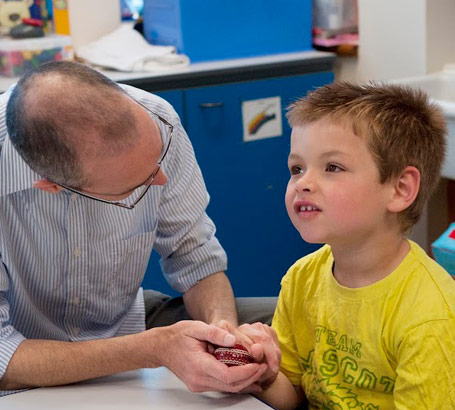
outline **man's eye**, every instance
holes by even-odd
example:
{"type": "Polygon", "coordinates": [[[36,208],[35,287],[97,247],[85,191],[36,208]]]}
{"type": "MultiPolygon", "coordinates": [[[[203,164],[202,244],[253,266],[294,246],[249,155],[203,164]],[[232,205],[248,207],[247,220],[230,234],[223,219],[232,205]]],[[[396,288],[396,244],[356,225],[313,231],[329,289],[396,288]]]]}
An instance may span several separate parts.
{"type": "Polygon", "coordinates": [[[292,166],[290,169],[291,175],[296,175],[302,173],[302,168],[299,166],[292,166]]]}
{"type": "Polygon", "coordinates": [[[339,172],[344,170],[339,166],[334,164],[333,164],[328,164],[326,168],[326,171],[329,172],[339,172]]]}

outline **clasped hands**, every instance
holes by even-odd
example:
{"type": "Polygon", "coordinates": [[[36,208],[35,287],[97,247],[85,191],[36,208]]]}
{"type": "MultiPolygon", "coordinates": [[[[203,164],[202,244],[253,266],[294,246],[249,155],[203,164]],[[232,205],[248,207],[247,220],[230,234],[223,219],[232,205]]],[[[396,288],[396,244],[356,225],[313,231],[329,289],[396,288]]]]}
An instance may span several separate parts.
{"type": "MultiPolygon", "coordinates": [[[[253,358],[255,363],[266,365],[265,369],[260,377],[253,383],[240,391],[242,393],[258,393],[275,381],[280,368],[281,358],[281,353],[277,336],[273,328],[265,324],[259,322],[252,324],[244,324],[236,327],[226,320],[222,320],[216,324],[221,328],[226,330],[230,333],[235,336],[236,342],[246,347],[253,358]]],[[[213,353],[212,349],[209,346],[209,352],[213,353]]]]}
{"type": "Polygon", "coordinates": [[[281,360],[281,354],[275,330],[261,323],[245,324],[237,327],[227,321],[223,320],[213,324],[208,324],[198,321],[182,321],[167,327],[161,350],[162,364],[166,366],[184,382],[189,390],[193,392],[216,391],[236,393],[259,393],[277,378],[281,360]],[[216,346],[231,347],[238,343],[247,348],[255,362],[240,366],[229,367],[215,358],[213,354],[216,346]]]}

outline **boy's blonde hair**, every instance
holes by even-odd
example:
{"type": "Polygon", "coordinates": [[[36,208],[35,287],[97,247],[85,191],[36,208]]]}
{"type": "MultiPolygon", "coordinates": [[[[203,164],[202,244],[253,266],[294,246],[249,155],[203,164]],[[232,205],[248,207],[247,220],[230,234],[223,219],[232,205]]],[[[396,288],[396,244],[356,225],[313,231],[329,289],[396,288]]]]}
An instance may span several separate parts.
{"type": "Polygon", "coordinates": [[[414,166],[419,170],[421,177],[419,192],[413,204],[399,214],[399,220],[403,232],[408,231],[420,218],[424,205],[437,185],[445,153],[445,145],[446,123],[441,109],[435,104],[431,103],[424,92],[403,85],[374,83],[359,85],[347,82],[335,82],[312,91],[305,97],[290,105],[287,115],[291,127],[304,125],[324,118],[341,124],[350,126],[355,134],[366,139],[367,145],[378,167],[380,175],[380,183],[384,183],[399,175],[406,166],[414,166]]]}

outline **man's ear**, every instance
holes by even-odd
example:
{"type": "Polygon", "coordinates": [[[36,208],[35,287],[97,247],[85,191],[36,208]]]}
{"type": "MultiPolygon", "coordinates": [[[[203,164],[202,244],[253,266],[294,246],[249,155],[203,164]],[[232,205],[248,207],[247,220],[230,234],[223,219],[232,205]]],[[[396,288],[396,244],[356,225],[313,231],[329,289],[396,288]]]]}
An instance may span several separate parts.
{"type": "Polygon", "coordinates": [[[34,181],[33,186],[33,187],[49,193],[55,194],[65,189],[55,183],[44,179],[45,180],[40,180],[34,181]]]}
{"type": "Polygon", "coordinates": [[[391,212],[398,213],[408,208],[415,200],[418,194],[420,186],[420,172],[415,166],[408,166],[402,171],[398,177],[394,178],[393,191],[392,197],[387,208],[391,212]]]}

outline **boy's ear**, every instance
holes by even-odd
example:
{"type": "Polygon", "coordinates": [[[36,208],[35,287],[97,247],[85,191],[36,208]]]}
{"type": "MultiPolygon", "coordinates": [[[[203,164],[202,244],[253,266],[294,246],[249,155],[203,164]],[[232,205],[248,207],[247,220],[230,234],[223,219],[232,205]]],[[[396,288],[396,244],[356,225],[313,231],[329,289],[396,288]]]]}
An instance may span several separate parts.
{"type": "Polygon", "coordinates": [[[49,193],[55,194],[63,190],[63,188],[55,183],[45,179],[43,180],[38,180],[33,182],[33,187],[49,193]]]}
{"type": "Polygon", "coordinates": [[[390,212],[398,213],[408,208],[414,201],[418,194],[420,186],[420,172],[415,166],[408,166],[403,170],[399,176],[394,179],[393,192],[392,197],[387,207],[390,212]]]}

